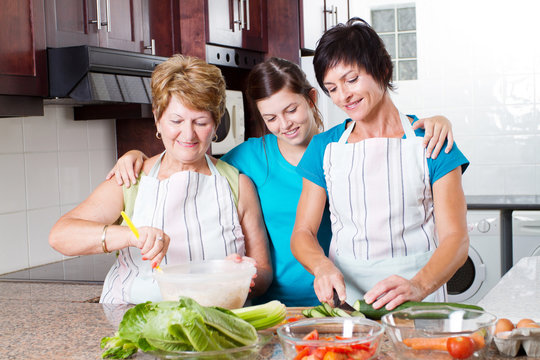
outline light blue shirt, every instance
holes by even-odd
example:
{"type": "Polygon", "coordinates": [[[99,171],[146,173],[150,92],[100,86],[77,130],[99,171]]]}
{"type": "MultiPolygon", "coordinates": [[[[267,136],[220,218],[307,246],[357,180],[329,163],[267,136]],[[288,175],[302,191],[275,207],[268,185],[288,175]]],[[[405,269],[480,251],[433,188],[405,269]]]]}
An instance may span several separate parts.
{"type": "MultiPolygon", "coordinates": [[[[296,216],[296,210],[302,189],[302,177],[297,173],[296,168],[284,159],[279,150],[276,136],[271,133],[261,138],[251,138],[233,149],[221,158],[252,179],[257,189],[260,200],[263,216],[270,239],[270,249],[274,274],[274,279],[268,291],[261,297],[254,299],[254,303],[262,303],[275,299],[279,300],[287,306],[315,306],[319,303],[313,288],[313,277],[293,256],[290,247],[290,240],[296,216]]],[[[327,255],[331,236],[331,230],[328,206],[326,206],[318,234],[318,240],[327,255]]]]}

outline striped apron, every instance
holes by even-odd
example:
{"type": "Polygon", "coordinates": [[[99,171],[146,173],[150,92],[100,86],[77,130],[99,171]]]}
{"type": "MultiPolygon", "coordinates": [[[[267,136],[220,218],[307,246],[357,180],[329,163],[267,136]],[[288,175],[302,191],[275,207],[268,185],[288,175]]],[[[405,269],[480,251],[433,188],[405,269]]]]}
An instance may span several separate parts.
{"type": "MultiPolygon", "coordinates": [[[[438,243],[433,216],[433,202],[428,168],[422,138],[417,138],[407,117],[399,114],[407,139],[391,138],[370,138],[357,143],[348,144],[347,140],[354,127],[355,121],[346,129],[338,142],[329,144],[325,151],[323,163],[328,192],[333,233],[330,248],[330,257],[342,272],[345,280],[347,295],[350,303],[363,298],[364,294],[378,282],[394,274],[410,279],[427,263],[438,243]]],[[[424,300],[428,301],[445,301],[446,291],[444,285],[424,300]]]]}
{"type": "MultiPolygon", "coordinates": [[[[226,178],[220,174],[208,156],[205,156],[212,175],[206,175],[191,171],[178,172],[161,181],[157,177],[164,152],[148,175],[141,178],[133,212],[132,220],[136,227],[149,226],[161,229],[170,237],[170,245],[162,264],[173,264],[212,259],[221,259],[232,253],[245,254],[244,238],[232,192],[226,178]]],[[[139,248],[129,247],[120,250],[117,260],[106,277],[100,302],[113,303],[139,303],[147,301],[158,301],[162,299],[157,283],[153,279],[150,261],[143,261],[139,248]]]]}

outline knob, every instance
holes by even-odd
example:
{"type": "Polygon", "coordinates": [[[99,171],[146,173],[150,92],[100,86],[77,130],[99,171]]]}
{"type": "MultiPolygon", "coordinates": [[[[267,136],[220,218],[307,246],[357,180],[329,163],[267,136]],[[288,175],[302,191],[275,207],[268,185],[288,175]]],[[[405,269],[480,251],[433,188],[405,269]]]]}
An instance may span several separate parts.
{"type": "Polygon", "coordinates": [[[485,219],[482,219],[482,220],[478,222],[477,228],[479,232],[484,233],[485,233],[489,231],[491,226],[489,222],[485,219]]]}

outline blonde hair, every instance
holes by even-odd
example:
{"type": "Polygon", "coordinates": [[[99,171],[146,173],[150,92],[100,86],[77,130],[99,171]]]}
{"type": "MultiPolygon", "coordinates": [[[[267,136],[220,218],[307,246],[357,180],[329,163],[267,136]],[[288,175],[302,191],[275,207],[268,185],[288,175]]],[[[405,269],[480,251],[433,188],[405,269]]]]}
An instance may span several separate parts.
{"type": "Polygon", "coordinates": [[[168,106],[172,96],[176,95],[184,106],[200,111],[208,111],[212,115],[216,128],[218,127],[225,110],[226,85],[220,69],[198,58],[176,54],[157,66],[153,72],[151,80],[152,98],[152,108],[156,121],[158,121],[168,106]]]}

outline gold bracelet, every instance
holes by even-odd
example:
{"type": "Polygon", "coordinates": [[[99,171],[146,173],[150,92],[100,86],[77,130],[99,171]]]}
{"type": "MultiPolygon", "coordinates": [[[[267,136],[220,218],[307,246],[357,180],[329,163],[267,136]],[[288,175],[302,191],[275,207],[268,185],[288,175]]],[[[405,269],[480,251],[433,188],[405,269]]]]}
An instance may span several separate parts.
{"type": "Polygon", "coordinates": [[[109,225],[108,224],[103,227],[102,237],[101,235],[101,241],[102,249],[104,253],[109,253],[111,252],[107,249],[106,240],[106,235],[107,229],[109,225]]]}

